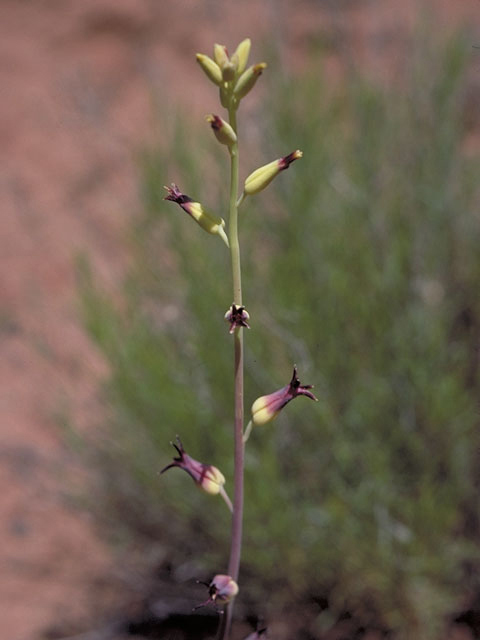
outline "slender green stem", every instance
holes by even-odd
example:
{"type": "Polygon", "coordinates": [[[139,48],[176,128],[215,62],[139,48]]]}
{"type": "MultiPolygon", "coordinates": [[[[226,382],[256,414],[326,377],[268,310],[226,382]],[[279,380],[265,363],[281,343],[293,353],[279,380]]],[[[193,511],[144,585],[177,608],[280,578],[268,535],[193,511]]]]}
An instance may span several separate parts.
{"type": "MultiPolygon", "coordinates": [[[[243,341],[243,328],[237,327],[234,332],[234,394],[235,398],[234,431],[234,493],[230,555],[228,569],[228,573],[237,583],[239,572],[242,541],[243,511],[243,490],[244,456],[243,431],[244,417],[244,397],[243,372],[244,368],[243,341]]],[[[238,210],[237,201],[238,195],[239,165],[238,142],[230,148],[231,164],[229,213],[229,235],[231,255],[233,282],[233,302],[238,306],[242,306],[242,296],[240,250],[238,236],[238,210]]],[[[221,640],[226,640],[230,633],[233,611],[233,601],[225,607],[224,619],[221,624],[220,636],[221,640]]],[[[237,132],[236,111],[232,106],[229,110],[229,122],[233,129],[237,132]]]]}
{"type": "MultiPolygon", "coordinates": [[[[238,189],[239,158],[238,147],[238,142],[230,147],[231,164],[230,187],[229,212],[229,234],[231,254],[233,281],[233,290],[234,302],[237,306],[242,304],[241,268],[240,257],[240,252],[238,236],[238,209],[237,205],[238,189]]],[[[229,118],[231,126],[236,131],[236,113],[234,109],[229,109],[229,118]]]]}

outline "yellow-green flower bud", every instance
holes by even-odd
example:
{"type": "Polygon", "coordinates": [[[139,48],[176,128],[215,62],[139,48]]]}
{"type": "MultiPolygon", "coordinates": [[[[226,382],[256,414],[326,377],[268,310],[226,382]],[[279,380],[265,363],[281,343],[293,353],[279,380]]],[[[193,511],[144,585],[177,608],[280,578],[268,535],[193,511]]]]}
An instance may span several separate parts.
{"type": "Polygon", "coordinates": [[[272,162],[257,169],[246,178],[244,189],[245,195],[253,195],[261,191],[268,186],[273,179],[282,171],[288,169],[291,163],[303,156],[303,154],[299,149],[282,158],[280,158],[272,162]]]}
{"type": "Polygon", "coordinates": [[[222,72],[223,80],[227,82],[231,81],[235,78],[236,68],[235,64],[233,62],[229,61],[229,62],[225,64],[222,68],[222,72]]]}
{"type": "Polygon", "coordinates": [[[221,70],[217,63],[208,56],[204,54],[196,53],[196,59],[199,64],[207,76],[212,82],[218,86],[222,84],[223,79],[221,70]]]}
{"type": "Polygon", "coordinates": [[[234,79],[237,67],[229,58],[227,49],[224,45],[216,44],[214,46],[214,59],[216,63],[220,69],[222,73],[222,77],[225,82],[228,82],[234,79]]]}
{"type": "Polygon", "coordinates": [[[225,45],[217,44],[217,42],[214,46],[214,60],[221,70],[229,61],[228,53],[227,49],[225,45]]]}
{"type": "Polygon", "coordinates": [[[228,247],[229,241],[224,229],[225,225],[223,218],[218,217],[206,210],[201,203],[193,201],[193,199],[186,195],[181,193],[177,185],[173,184],[171,187],[165,187],[169,194],[164,199],[176,202],[186,212],[206,231],[211,234],[215,234],[219,235],[228,247]]]}
{"type": "Polygon", "coordinates": [[[259,63],[252,66],[242,73],[237,82],[234,89],[234,95],[237,99],[241,99],[249,93],[254,86],[258,78],[267,66],[266,63],[259,63]]]}
{"type": "Polygon", "coordinates": [[[217,115],[210,114],[206,116],[207,123],[209,122],[214,133],[218,141],[222,144],[226,145],[230,147],[237,141],[237,137],[235,132],[230,124],[217,115]]]}
{"type": "Polygon", "coordinates": [[[231,59],[233,63],[237,65],[237,74],[240,75],[245,71],[250,51],[251,43],[250,39],[246,37],[238,46],[231,59]]]}
{"type": "Polygon", "coordinates": [[[225,221],[221,218],[216,216],[205,209],[201,203],[197,202],[192,202],[187,204],[184,208],[197,222],[203,229],[209,233],[214,234],[218,234],[218,227],[225,227],[225,221]]]}

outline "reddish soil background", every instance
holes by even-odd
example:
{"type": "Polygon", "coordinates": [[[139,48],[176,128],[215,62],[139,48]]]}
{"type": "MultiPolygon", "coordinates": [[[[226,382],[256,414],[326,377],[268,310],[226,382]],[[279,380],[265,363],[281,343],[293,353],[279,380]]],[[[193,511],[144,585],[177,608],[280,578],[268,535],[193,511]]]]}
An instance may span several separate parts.
{"type": "MultiPolygon", "coordinates": [[[[480,2],[476,0],[291,0],[58,0],[1,0],[0,43],[0,82],[3,98],[0,102],[1,209],[0,224],[0,480],[0,589],[1,637],[17,640],[35,640],[54,628],[86,628],[111,607],[122,584],[110,551],[95,531],[93,522],[68,499],[69,486],[82,477],[58,427],[62,415],[70,415],[78,429],[91,429],[103,411],[99,385],[109,371],[82,329],[75,285],[75,255],[87,251],[106,287],[115,288],[128,264],[127,229],[140,204],[135,156],[153,135],[160,134],[154,110],[179,105],[199,120],[216,105],[216,94],[197,67],[193,56],[196,51],[210,52],[215,40],[233,47],[247,35],[254,37],[253,58],[263,40],[274,37],[282,46],[283,63],[291,70],[302,64],[309,47],[321,38],[333,43],[326,62],[333,74],[345,60],[382,81],[389,81],[401,64],[404,47],[422,9],[432,31],[445,32],[467,23],[474,43],[480,43],[480,2]]],[[[480,56],[472,62],[472,86],[477,96],[480,56]]]]}

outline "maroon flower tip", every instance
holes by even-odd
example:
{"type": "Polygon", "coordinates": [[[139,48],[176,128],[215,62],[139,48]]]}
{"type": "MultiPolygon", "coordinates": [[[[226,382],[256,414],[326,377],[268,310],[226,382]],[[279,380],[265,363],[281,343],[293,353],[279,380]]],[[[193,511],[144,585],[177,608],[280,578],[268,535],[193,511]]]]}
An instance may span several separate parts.
{"type": "Polygon", "coordinates": [[[298,366],[294,365],[292,378],[289,384],[289,394],[291,394],[292,398],[298,395],[304,395],[315,401],[319,401],[318,400],[313,393],[308,390],[314,388],[313,385],[302,385],[298,377],[297,372],[297,367],[298,366]]]}
{"type": "Polygon", "coordinates": [[[165,186],[164,188],[168,191],[168,195],[163,199],[175,202],[180,205],[185,203],[194,201],[190,197],[186,195],[181,193],[181,192],[176,184],[172,183],[171,187],[165,186]]]}
{"type": "Polygon", "coordinates": [[[280,159],[279,164],[280,171],[282,171],[289,168],[290,164],[291,164],[296,160],[302,157],[304,153],[299,150],[295,150],[295,151],[280,159]]]}
{"type": "Polygon", "coordinates": [[[225,315],[225,320],[230,323],[229,333],[232,334],[237,327],[241,327],[250,328],[248,321],[250,317],[244,306],[237,306],[234,302],[228,310],[225,315]]]}
{"type": "Polygon", "coordinates": [[[212,114],[208,117],[208,121],[213,129],[218,132],[222,127],[223,125],[222,120],[218,115],[212,114]]]}

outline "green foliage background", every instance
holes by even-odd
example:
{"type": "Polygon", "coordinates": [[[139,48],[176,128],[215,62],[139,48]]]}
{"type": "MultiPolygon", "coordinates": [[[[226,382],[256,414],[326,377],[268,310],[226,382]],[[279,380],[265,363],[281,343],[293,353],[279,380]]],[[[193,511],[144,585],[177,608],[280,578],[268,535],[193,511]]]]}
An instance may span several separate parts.
{"type": "MultiPolygon", "coordinates": [[[[439,48],[426,42],[401,88],[382,89],[354,75],[336,89],[327,84],[318,61],[312,60],[311,71],[298,78],[272,71],[267,102],[254,117],[240,118],[242,177],[263,163],[300,147],[305,155],[258,197],[246,201],[240,216],[245,298],[253,329],[246,334],[246,403],[287,383],[295,362],[303,383],[315,383],[318,404],[301,398],[290,404],[274,424],[255,429],[247,446],[244,562],[241,577],[241,598],[266,616],[315,596],[328,598],[328,613],[313,608],[307,625],[317,636],[341,611],[349,610],[361,623],[386,625],[400,637],[435,637],[445,618],[464,605],[471,590],[478,589],[478,371],[480,256],[478,157],[465,157],[465,68],[470,49],[462,38],[439,48]]],[[[229,541],[229,515],[222,501],[195,490],[187,475],[175,470],[159,478],[157,472],[175,454],[168,444],[178,432],[191,456],[221,468],[232,490],[232,343],[222,316],[232,301],[228,252],[218,238],[204,234],[178,207],[163,201],[163,183],[178,182],[182,190],[219,213],[227,210],[227,157],[211,137],[170,116],[171,139],[151,147],[141,160],[145,211],[137,218],[134,231],[135,258],[119,304],[108,297],[85,267],[81,270],[86,325],[112,367],[107,393],[114,407],[108,438],[94,450],[98,470],[97,505],[123,540],[158,549],[175,569],[190,563],[200,579],[225,570],[229,541]]]]}

